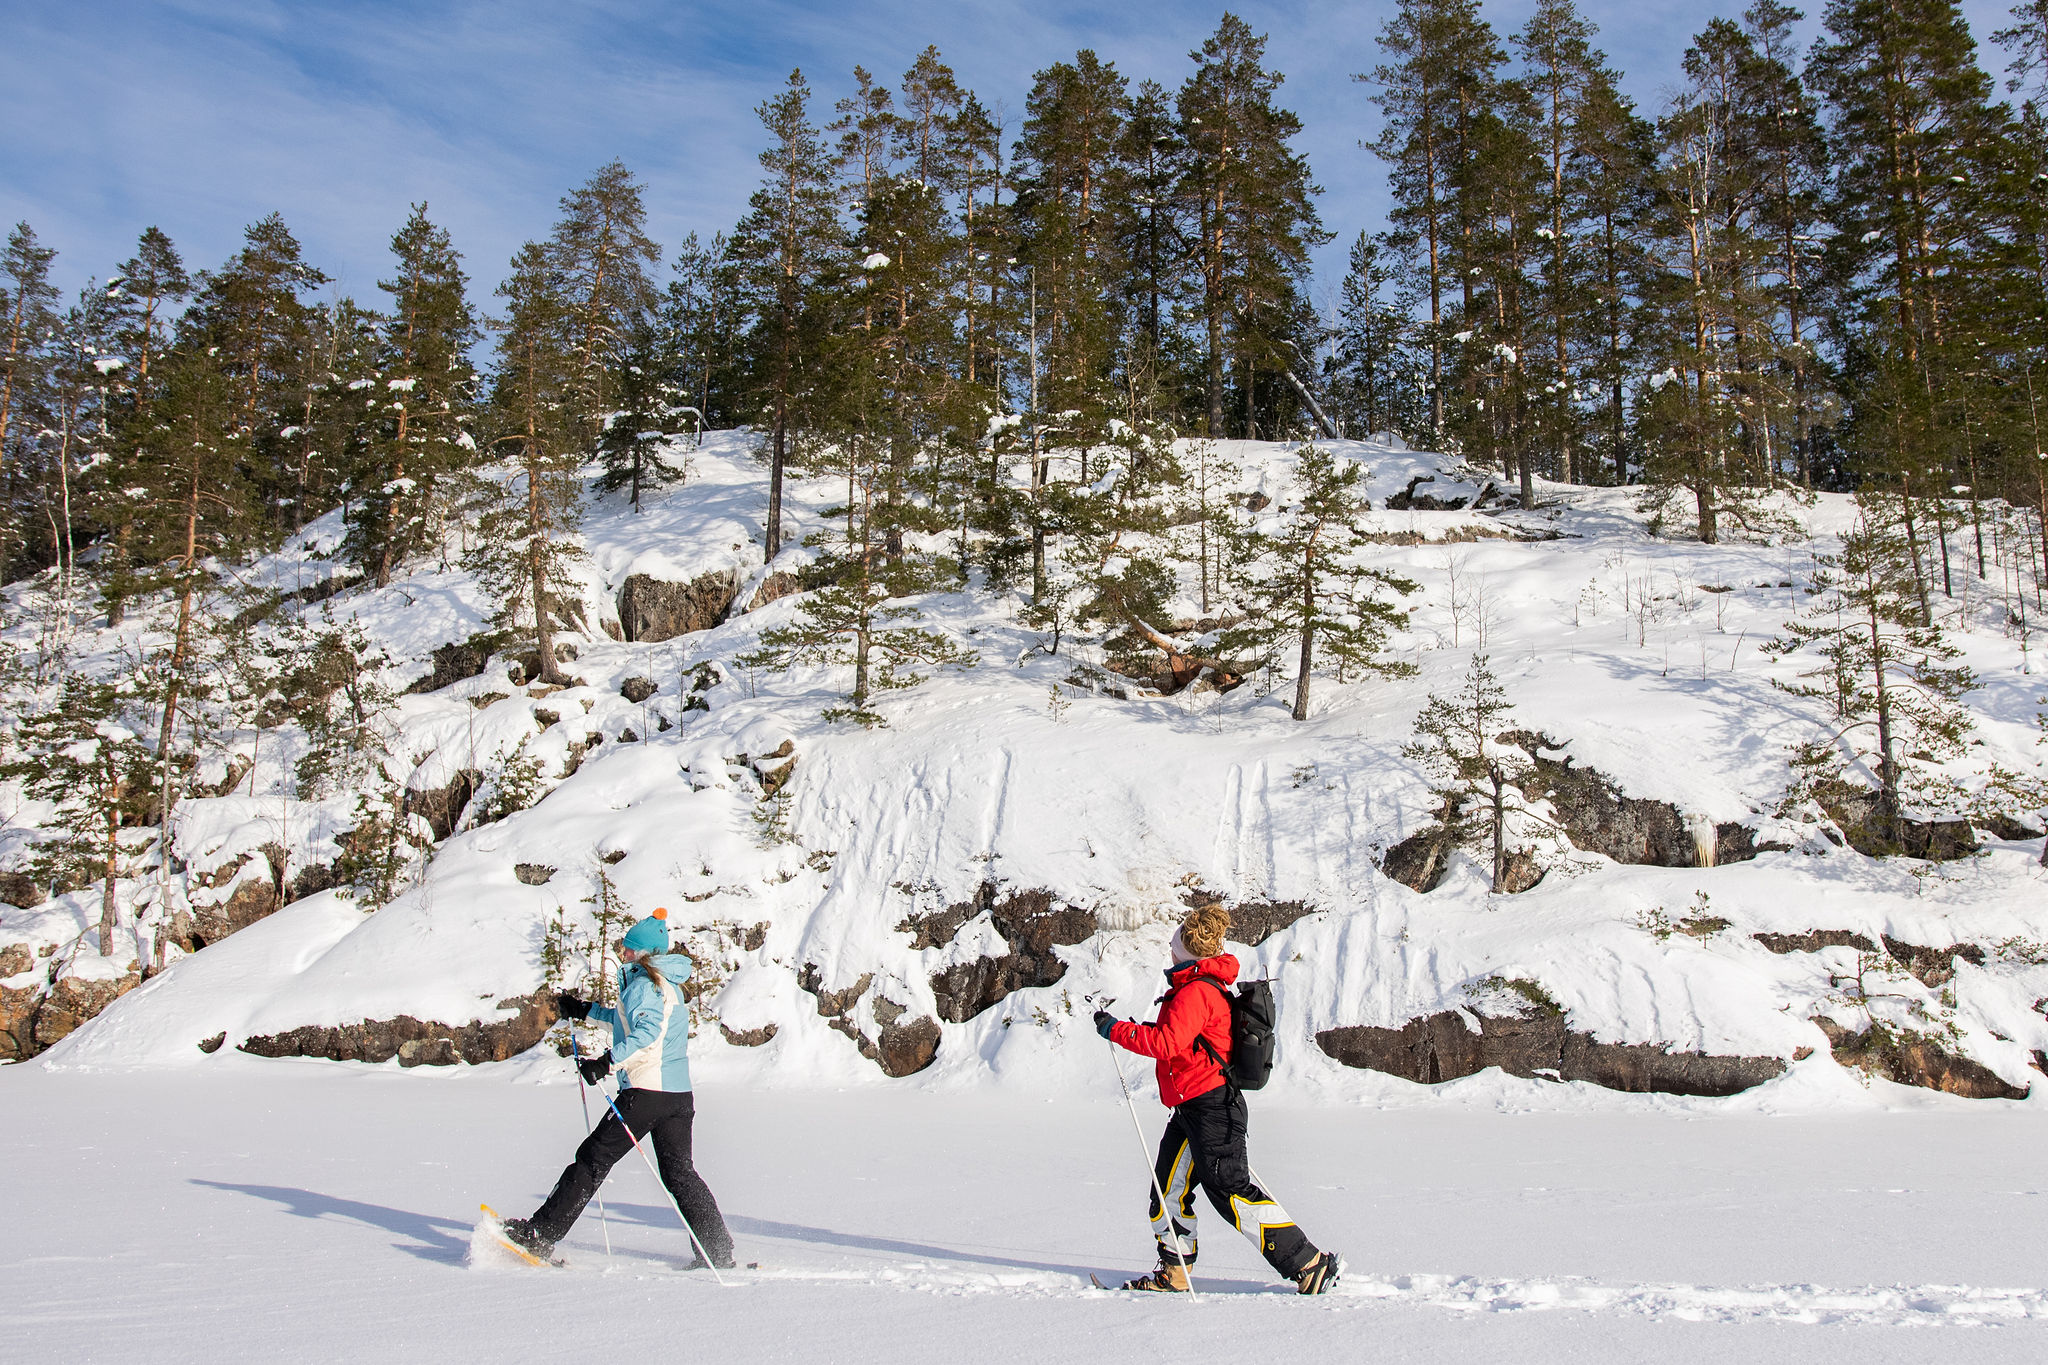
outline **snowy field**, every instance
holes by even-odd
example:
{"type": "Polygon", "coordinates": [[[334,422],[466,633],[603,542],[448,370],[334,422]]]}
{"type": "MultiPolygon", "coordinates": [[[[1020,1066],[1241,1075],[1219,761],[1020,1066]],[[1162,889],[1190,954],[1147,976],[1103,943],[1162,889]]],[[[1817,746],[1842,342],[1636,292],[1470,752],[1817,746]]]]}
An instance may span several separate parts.
{"type": "Polygon", "coordinates": [[[1771,1114],[1756,1106],[1654,1111],[1601,1096],[1584,1112],[1528,1110],[1539,1084],[1475,1076],[1404,1108],[1253,1106],[1253,1160],[1314,1237],[1345,1252],[1350,1271],[1333,1297],[1308,1302],[1283,1291],[1240,1240],[1209,1225],[1195,1302],[1096,1293],[1086,1278],[1142,1270],[1148,1254],[1137,1147],[1121,1105],[1096,1090],[1031,1099],[1013,1092],[700,1090],[697,1156],[755,1270],[727,1290],[678,1269],[686,1243],[646,1169],[622,1165],[608,1187],[613,1253],[607,1258],[595,1206],[564,1245],[568,1269],[542,1272],[470,1254],[477,1202],[525,1213],[548,1188],[582,1129],[565,1064],[533,1061],[440,1073],[227,1059],[184,1074],[0,1070],[0,1200],[8,1235],[0,1260],[0,1340],[15,1361],[548,1361],[597,1353],[736,1361],[1187,1361],[1227,1354],[1288,1361],[2037,1361],[2048,1357],[2048,1241],[2039,1108],[1928,1099],[1890,1112],[1771,1114]]]}

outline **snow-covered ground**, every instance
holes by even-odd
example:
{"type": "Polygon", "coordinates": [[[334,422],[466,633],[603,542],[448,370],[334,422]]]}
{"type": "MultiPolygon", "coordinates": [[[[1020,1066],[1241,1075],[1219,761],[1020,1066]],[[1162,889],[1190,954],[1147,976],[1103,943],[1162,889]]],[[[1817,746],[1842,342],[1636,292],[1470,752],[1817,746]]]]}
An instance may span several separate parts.
{"type": "MultiPolygon", "coordinates": [[[[1536,1084],[1474,1077],[1427,1106],[1398,1111],[1253,1101],[1253,1162],[1315,1239],[1345,1252],[1349,1275],[1325,1300],[1296,1298],[1206,1212],[1198,1302],[1099,1294],[1086,1277],[1136,1273],[1149,1255],[1139,1151],[1121,1105],[1096,1086],[1080,1092],[937,1094],[915,1088],[783,1091],[700,1083],[696,1152],[748,1259],[762,1264],[727,1290],[678,1269],[688,1247],[652,1177],[631,1157],[607,1186],[611,1256],[594,1205],[564,1246],[568,1269],[543,1272],[470,1252],[478,1202],[524,1213],[545,1193],[582,1131],[575,1086],[560,1061],[408,1073],[230,1057],[203,1072],[94,1075],[26,1067],[0,1070],[0,1340],[14,1361],[520,1361],[673,1355],[729,1362],[1183,1361],[1219,1357],[1314,1361],[2037,1361],[2048,1355],[2048,1186],[2040,1177],[2043,1119],[2027,1109],[1949,1104],[1878,1115],[1523,1111],[1536,1084]]],[[[1114,1094],[1104,1055],[1087,1057],[1114,1094]]]]}
{"type": "MultiPolygon", "coordinates": [[[[333,892],[298,903],[159,974],[46,1056],[50,1065],[216,1065],[246,1037],[404,1015],[458,1026],[539,985],[543,926],[556,914],[583,933],[601,856],[631,914],[668,904],[721,984],[699,1007],[737,1033],[776,1029],[765,1046],[738,1048],[707,1027],[704,1045],[762,1084],[887,1084],[846,1030],[876,1040],[888,1019],[939,1019],[937,1058],[916,1083],[959,1089],[1073,1077],[1092,997],[1143,1005],[1172,918],[1195,888],[1238,902],[1298,902],[1315,912],[1239,955],[1278,980],[1285,1036],[1280,1091],[1296,1101],[1380,1095],[1381,1078],[1339,1067],[1310,1038],[1333,1027],[1384,1026],[1477,1003],[1488,979],[1531,981],[1598,1041],[1786,1059],[1794,1087],[1860,1106],[1864,1088],[1834,1066],[1815,1016],[1868,1025],[1844,984],[1855,950],[1770,953],[1752,935],[1825,930],[1936,948],[1976,944],[1947,991],[1898,972],[1882,986],[2015,1089],[2040,1076],[2029,1059],[2048,1044],[2048,887],[2037,838],[1989,842],[1980,857],[1941,865],[1868,859],[1779,814],[1792,745],[1831,731],[1824,708],[1772,687],[1812,664],[1760,651],[1802,602],[1812,559],[1854,515],[1840,495],[1783,507],[1791,530],[1773,543],[1700,544],[1649,535],[1629,490],[1547,488],[1538,512],[1388,510],[1401,490],[1469,498],[1484,478],[1389,439],[1334,446],[1369,470],[1371,559],[1422,584],[1390,652],[1414,677],[1318,682],[1309,720],[1289,720],[1286,687],[1117,698],[1073,684],[1101,648],[1070,632],[1056,657],[1022,620],[1019,592],[935,594],[916,604],[980,662],[878,702],[889,724],[870,731],[821,718],[850,684],[847,668],[748,669],[736,660],[800,608],[794,596],[661,643],[619,643],[603,632],[628,576],[741,575],[751,601],[762,478],[744,434],[721,433],[692,455],[692,478],[635,513],[613,497],[592,503],[580,599],[590,627],[563,692],[512,684],[503,667],[400,702],[394,747],[415,791],[495,768],[524,742],[550,788],[535,807],[444,841],[417,886],[372,915],[333,892]],[[1549,841],[1548,876],[1525,894],[1494,897],[1470,858],[1425,896],[1380,874],[1381,852],[1428,821],[1429,795],[1403,748],[1427,693],[1451,691],[1482,650],[1504,682],[1520,725],[1633,796],[1671,803],[1691,822],[1740,824],[1786,850],[1722,868],[1629,867],[1549,841]],[[1091,912],[1100,934],[1052,949],[1067,973],[957,1022],[946,1018],[934,978],[1009,947],[987,915],[967,914],[951,936],[913,940],[913,919],[974,902],[986,884],[1091,912]],[[1691,913],[1726,924],[1699,937],[1659,929],[1691,913]],[[761,778],[794,756],[778,801],[764,801],[761,778]],[[839,1021],[821,1016],[817,991],[852,993],[839,1021]],[[620,694],[634,677],[658,689],[642,702],[620,694]],[[521,866],[555,869],[537,886],[517,875],[521,866]]],[[[286,877],[332,856],[354,798],[294,799],[286,773],[298,742],[290,730],[228,737],[254,767],[231,793],[184,802],[177,844],[191,874],[223,884],[174,892],[203,903],[272,870],[264,845],[287,850],[286,877]]],[[[1941,607],[1981,686],[1971,697],[1976,767],[2040,772],[2042,684],[1985,586],[1975,584],[1957,531],[1959,597],[1941,607]]],[[[430,562],[383,590],[351,589],[310,611],[359,622],[390,653],[395,684],[419,678],[435,645],[467,638],[487,613],[466,573],[430,562]]],[[[0,909],[0,930],[82,976],[118,977],[80,938],[99,905],[91,888],[29,910],[0,909]]],[[[325,580],[339,522],[326,517],[251,574],[287,587],[325,580]]],[[[1284,498],[1296,450],[1281,445],[1218,442],[1244,490],[1284,498]]],[[[825,477],[792,487],[793,532],[816,530],[844,485],[825,477]]],[[[33,809],[19,805],[6,839],[25,839],[33,809]]],[[[123,889],[140,906],[159,894],[146,877],[123,889]]],[[[1181,614],[1198,615],[1190,569],[1181,614]]]]}

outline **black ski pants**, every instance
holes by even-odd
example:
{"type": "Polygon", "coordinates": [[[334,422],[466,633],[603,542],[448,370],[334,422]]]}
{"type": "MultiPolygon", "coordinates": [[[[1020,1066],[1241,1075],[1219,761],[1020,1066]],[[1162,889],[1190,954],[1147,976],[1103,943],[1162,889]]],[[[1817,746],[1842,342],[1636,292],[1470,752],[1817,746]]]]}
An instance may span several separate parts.
{"type": "MultiPolygon", "coordinates": [[[[694,1168],[692,1157],[693,1093],[625,1088],[615,1101],[634,1138],[650,1139],[661,1177],[711,1261],[722,1268],[732,1264],[733,1242],[712,1193],[694,1168]]],[[[628,1128],[609,1110],[577,1149],[575,1161],[564,1170],[551,1194],[531,1219],[536,1232],[550,1242],[559,1241],[575,1223],[613,1166],[633,1150],[628,1128]]]]}
{"type": "Polygon", "coordinates": [[[1187,1101],[1173,1110],[1161,1139],[1156,1162],[1157,1189],[1150,1194],[1149,1210],[1162,1264],[1195,1263],[1197,1253],[1195,1191],[1199,1185],[1219,1214],[1247,1238],[1279,1275],[1292,1279],[1319,1253],[1280,1205],[1254,1183],[1248,1160],[1248,1111],[1242,1092],[1228,1083],[1187,1101]],[[1162,1189],[1172,1216],[1158,1203],[1162,1189]]]}

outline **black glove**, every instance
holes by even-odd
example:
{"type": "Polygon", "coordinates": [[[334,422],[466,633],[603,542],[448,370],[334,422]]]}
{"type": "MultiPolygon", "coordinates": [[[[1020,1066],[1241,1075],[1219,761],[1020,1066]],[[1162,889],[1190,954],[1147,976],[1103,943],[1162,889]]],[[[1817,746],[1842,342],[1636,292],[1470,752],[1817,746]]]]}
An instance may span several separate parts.
{"type": "Polygon", "coordinates": [[[1110,1040],[1112,1028],[1118,1021],[1114,1016],[1105,1011],[1097,1010],[1093,1016],[1093,1021],[1099,1035],[1106,1040],[1110,1040]]]}
{"type": "Polygon", "coordinates": [[[568,992],[556,992],[555,1002],[559,1015],[564,1018],[579,1020],[587,1019],[592,1009],[592,1003],[568,992]]]}
{"type": "Polygon", "coordinates": [[[595,1056],[579,1058],[577,1062],[578,1069],[584,1081],[591,1085],[596,1085],[612,1071],[613,1063],[610,1051],[595,1056]]]}

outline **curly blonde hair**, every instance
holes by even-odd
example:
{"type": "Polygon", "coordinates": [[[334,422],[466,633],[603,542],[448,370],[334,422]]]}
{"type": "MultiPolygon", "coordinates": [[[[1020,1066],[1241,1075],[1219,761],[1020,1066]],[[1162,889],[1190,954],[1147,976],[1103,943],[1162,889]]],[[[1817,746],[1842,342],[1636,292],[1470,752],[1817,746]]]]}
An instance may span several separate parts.
{"type": "Polygon", "coordinates": [[[1195,909],[1184,918],[1179,930],[1182,945],[1197,958],[1214,957],[1222,951],[1225,937],[1232,923],[1228,910],[1218,903],[1195,909]]]}

